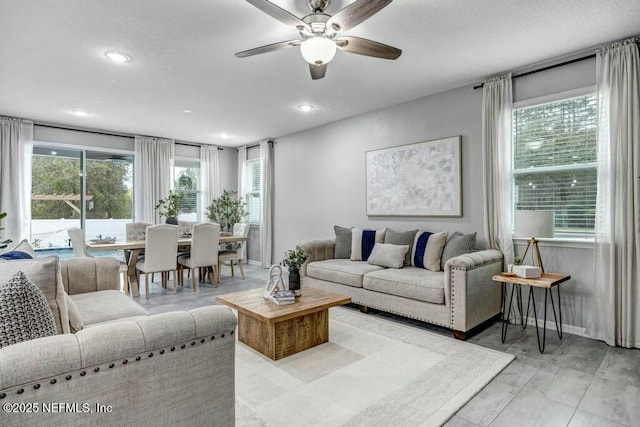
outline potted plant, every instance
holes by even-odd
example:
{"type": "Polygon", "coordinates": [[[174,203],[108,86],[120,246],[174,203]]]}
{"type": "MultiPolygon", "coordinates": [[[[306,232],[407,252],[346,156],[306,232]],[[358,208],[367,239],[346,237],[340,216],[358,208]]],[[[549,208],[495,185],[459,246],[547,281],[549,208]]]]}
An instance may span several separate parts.
{"type": "MultiPolygon", "coordinates": [[[[0,249],[3,249],[7,247],[10,242],[11,244],[12,240],[10,239],[6,239],[8,240],[0,241],[0,249]]],[[[0,220],[1,220],[7,216],[7,213],[5,212],[1,212],[0,215],[0,220]]],[[[0,228],[0,232],[2,230],[4,230],[4,228],[0,228]]]]}
{"type": "Polygon", "coordinates": [[[170,190],[168,196],[164,198],[159,200],[155,208],[158,212],[160,216],[166,217],[166,223],[169,224],[178,225],[177,217],[179,213],[179,205],[182,199],[183,195],[182,193],[177,193],[170,190]]]}
{"type": "Polygon", "coordinates": [[[513,267],[515,265],[521,265],[523,262],[522,258],[518,256],[515,256],[511,264],[508,264],[507,269],[509,273],[512,273],[513,267]]]}
{"type": "Polygon", "coordinates": [[[246,202],[241,198],[237,196],[237,191],[228,190],[224,190],[223,195],[213,200],[207,208],[207,216],[209,220],[220,225],[221,231],[227,233],[232,233],[234,224],[241,222],[241,219],[247,215],[246,206],[246,202]]]}
{"type": "Polygon", "coordinates": [[[285,253],[285,257],[282,261],[281,264],[287,268],[289,272],[289,290],[293,290],[296,296],[301,295],[300,284],[300,277],[299,272],[301,267],[308,258],[308,254],[301,249],[297,249],[295,250],[289,250],[285,253]]]}

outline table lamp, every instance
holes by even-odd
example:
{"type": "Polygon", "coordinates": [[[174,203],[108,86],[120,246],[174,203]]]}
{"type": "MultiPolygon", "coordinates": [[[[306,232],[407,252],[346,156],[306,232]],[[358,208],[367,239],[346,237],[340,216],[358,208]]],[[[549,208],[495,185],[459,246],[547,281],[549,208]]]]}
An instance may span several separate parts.
{"type": "Polygon", "coordinates": [[[522,259],[524,260],[530,247],[532,246],[533,256],[541,270],[544,274],[544,269],[541,257],[537,238],[553,237],[554,225],[554,212],[541,210],[517,210],[514,214],[514,237],[526,237],[529,239],[525,250],[523,254],[522,259]]]}

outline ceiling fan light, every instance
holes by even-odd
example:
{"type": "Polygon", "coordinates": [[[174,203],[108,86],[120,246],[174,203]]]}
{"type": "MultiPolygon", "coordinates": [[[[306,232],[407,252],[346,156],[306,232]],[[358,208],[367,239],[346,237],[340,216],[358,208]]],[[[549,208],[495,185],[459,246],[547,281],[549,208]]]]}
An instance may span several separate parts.
{"type": "Polygon", "coordinates": [[[336,52],[336,46],[333,41],[324,37],[312,37],[303,42],[300,47],[303,58],[309,63],[313,65],[321,65],[326,64],[332,60],[336,52]]]}

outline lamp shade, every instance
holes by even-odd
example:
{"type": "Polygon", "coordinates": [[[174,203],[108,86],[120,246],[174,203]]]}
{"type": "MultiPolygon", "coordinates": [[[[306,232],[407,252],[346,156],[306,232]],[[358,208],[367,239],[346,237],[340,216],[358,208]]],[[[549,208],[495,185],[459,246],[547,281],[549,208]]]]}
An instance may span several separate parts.
{"type": "Polygon", "coordinates": [[[514,236],[519,237],[535,237],[550,238],[554,236],[554,211],[530,210],[516,210],[514,217],[514,236]]]}
{"type": "Polygon", "coordinates": [[[335,42],[323,37],[312,37],[303,42],[300,47],[303,58],[309,63],[315,65],[322,65],[331,61],[335,55],[336,51],[336,46],[335,42]]]}

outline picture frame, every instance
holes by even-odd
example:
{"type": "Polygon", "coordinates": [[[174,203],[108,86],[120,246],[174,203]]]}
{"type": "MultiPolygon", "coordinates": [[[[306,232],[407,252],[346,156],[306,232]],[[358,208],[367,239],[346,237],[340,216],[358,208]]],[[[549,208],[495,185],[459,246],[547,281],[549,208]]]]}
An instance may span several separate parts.
{"type": "Polygon", "coordinates": [[[445,138],[374,150],[366,151],[366,210],[368,216],[462,216],[461,159],[461,135],[445,138]]]}

